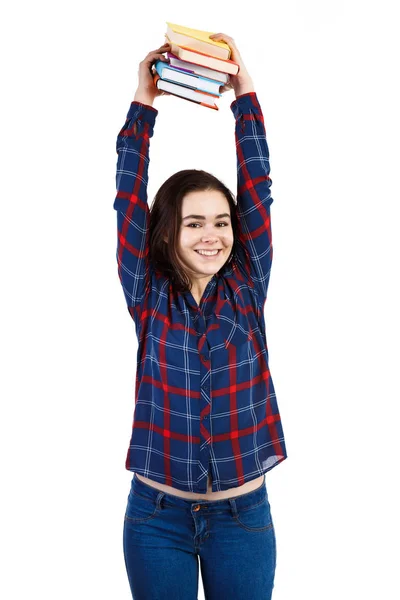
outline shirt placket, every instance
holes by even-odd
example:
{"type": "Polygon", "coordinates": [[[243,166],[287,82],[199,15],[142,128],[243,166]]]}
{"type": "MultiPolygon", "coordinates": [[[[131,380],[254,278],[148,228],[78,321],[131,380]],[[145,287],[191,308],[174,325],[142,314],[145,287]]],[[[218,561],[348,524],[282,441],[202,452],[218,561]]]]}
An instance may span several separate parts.
{"type": "MultiPolygon", "coordinates": [[[[211,378],[211,360],[210,347],[206,333],[206,326],[204,317],[199,310],[198,326],[199,330],[198,347],[200,362],[200,460],[203,470],[208,472],[208,468],[210,456],[211,432],[211,388],[210,384],[211,378]]],[[[207,486],[207,477],[204,481],[204,486],[207,486]]]]}

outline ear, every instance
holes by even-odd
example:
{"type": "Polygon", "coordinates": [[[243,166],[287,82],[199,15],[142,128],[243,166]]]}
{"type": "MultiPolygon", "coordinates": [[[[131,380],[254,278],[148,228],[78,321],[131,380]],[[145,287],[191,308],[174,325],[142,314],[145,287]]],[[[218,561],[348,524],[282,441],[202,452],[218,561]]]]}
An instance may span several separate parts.
{"type": "Polygon", "coordinates": [[[164,236],[163,240],[166,244],[168,242],[167,237],[168,236],[164,236]]]}

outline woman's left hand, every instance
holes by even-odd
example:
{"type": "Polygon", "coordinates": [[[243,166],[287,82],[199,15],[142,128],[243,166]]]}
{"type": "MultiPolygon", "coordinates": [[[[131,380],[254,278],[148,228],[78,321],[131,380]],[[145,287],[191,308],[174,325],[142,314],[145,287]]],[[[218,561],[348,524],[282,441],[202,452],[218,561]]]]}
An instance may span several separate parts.
{"type": "Polygon", "coordinates": [[[224,85],[221,90],[222,93],[231,89],[234,89],[236,96],[246,93],[250,91],[254,91],[253,83],[233,38],[223,33],[210,34],[210,39],[227,43],[231,50],[230,60],[231,60],[239,65],[239,70],[237,75],[229,75],[229,83],[224,85]]]}

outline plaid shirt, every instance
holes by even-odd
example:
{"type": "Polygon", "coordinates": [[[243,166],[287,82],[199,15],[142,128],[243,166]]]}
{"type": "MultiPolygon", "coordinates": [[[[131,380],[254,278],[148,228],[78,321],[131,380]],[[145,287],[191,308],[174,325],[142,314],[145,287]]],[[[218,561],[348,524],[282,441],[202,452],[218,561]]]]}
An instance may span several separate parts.
{"type": "Polygon", "coordinates": [[[223,266],[207,284],[199,306],[190,292],[182,294],[173,291],[169,278],[153,268],[147,259],[149,242],[147,191],[150,142],[158,110],[141,103],[132,101],[125,123],[117,137],[116,196],[113,208],[117,211],[117,254],[118,272],[130,315],[135,323],[138,345],[133,428],[125,468],[158,482],[191,492],[206,493],[208,474],[211,473],[213,492],[237,487],[262,475],[287,457],[284,436],[268,361],[264,314],[273,251],[271,233],[270,206],[273,200],[270,193],[269,156],[262,111],[255,92],[237,97],[230,106],[235,118],[235,134],[237,157],[237,209],[240,222],[240,236],[249,254],[241,250],[229,266],[223,266]]]}

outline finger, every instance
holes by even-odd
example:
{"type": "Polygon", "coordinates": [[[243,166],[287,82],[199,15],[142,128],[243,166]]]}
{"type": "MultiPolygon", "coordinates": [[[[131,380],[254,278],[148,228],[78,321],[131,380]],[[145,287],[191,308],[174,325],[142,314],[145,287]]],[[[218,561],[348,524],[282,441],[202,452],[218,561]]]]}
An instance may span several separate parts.
{"type": "Polygon", "coordinates": [[[221,92],[222,93],[224,93],[231,90],[232,89],[233,89],[232,85],[230,84],[226,84],[222,87],[221,92]]]}
{"type": "Polygon", "coordinates": [[[150,51],[147,55],[144,60],[146,60],[153,56],[153,55],[158,54],[161,52],[166,52],[169,48],[170,50],[170,44],[165,44],[156,50],[150,51]]]}
{"type": "Polygon", "coordinates": [[[169,58],[160,53],[153,52],[148,55],[142,62],[142,64],[149,65],[150,65],[158,59],[164,60],[169,62],[169,58]]]}
{"type": "Polygon", "coordinates": [[[233,38],[227,35],[228,34],[221,33],[217,33],[209,36],[211,38],[222,38],[229,41],[234,42],[233,38]]]}
{"type": "Polygon", "coordinates": [[[157,52],[164,51],[169,48],[170,48],[170,43],[165,43],[156,50],[155,51],[157,52]]]}
{"type": "Polygon", "coordinates": [[[214,41],[217,41],[224,42],[233,50],[238,53],[238,49],[233,38],[222,33],[219,33],[209,37],[214,41]]]}

